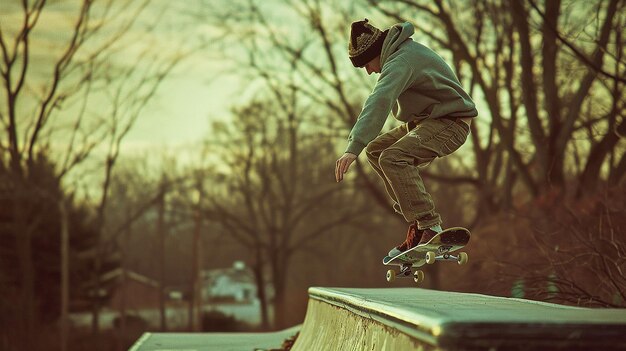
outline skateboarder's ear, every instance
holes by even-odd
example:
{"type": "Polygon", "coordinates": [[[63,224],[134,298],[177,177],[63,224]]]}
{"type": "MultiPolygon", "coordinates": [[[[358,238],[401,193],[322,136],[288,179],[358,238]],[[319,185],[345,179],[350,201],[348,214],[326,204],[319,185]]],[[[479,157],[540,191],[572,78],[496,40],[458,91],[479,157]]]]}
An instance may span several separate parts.
{"type": "Polygon", "coordinates": [[[350,60],[355,67],[364,67],[369,62],[381,53],[382,47],[386,35],[387,34],[369,23],[368,19],[364,19],[364,20],[351,23],[351,28],[348,48],[350,60]]]}
{"type": "Polygon", "coordinates": [[[367,63],[364,67],[367,71],[368,75],[372,73],[380,73],[381,71],[380,58],[380,54],[373,59],[367,63]]]}

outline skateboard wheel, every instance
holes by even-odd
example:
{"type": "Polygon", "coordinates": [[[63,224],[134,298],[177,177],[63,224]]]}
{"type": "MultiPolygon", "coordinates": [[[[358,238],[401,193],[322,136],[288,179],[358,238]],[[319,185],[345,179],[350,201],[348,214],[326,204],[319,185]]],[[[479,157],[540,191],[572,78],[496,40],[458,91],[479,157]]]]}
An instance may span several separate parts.
{"type": "Polygon", "coordinates": [[[430,251],[426,253],[426,263],[429,264],[433,264],[435,262],[436,258],[436,256],[434,252],[430,251]]]}
{"type": "Polygon", "coordinates": [[[468,254],[464,252],[460,252],[458,258],[458,264],[461,265],[466,264],[468,260],[468,254]]]}
{"type": "Polygon", "coordinates": [[[396,272],[393,270],[388,270],[386,276],[386,280],[389,282],[391,282],[395,280],[396,276],[396,272]]]}
{"type": "Polygon", "coordinates": [[[425,276],[423,271],[419,270],[418,270],[413,273],[414,279],[414,280],[416,283],[420,283],[420,282],[424,281],[425,276]]]}

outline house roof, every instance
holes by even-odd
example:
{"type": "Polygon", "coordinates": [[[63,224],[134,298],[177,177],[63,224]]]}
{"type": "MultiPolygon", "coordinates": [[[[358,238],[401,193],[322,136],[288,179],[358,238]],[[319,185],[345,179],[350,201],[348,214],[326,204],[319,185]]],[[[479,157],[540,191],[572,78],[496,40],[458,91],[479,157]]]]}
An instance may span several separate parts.
{"type": "MultiPolygon", "coordinates": [[[[126,276],[126,278],[139,282],[152,287],[158,288],[160,284],[155,280],[135,272],[131,270],[125,270],[126,276]]],[[[102,275],[101,279],[104,281],[120,279],[124,271],[122,268],[119,267],[102,275]]]]}

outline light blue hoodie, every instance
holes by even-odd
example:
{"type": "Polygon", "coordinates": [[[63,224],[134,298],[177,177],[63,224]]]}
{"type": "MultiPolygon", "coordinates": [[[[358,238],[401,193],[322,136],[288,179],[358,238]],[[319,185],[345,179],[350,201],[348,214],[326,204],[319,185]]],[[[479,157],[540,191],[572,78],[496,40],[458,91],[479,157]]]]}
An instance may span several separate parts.
{"type": "Polygon", "coordinates": [[[348,138],[349,142],[346,152],[357,155],[380,133],[387,117],[391,111],[397,120],[404,122],[429,118],[450,117],[476,117],[478,113],[470,96],[465,92],[453,71],[438,54],[425,46],[414,41],[409,37],[415,32],[412,24],[405,22],[391,27],[384,41],[381,53],[381,73],[374,89],[365,102],[362,110],[348,138]]]}

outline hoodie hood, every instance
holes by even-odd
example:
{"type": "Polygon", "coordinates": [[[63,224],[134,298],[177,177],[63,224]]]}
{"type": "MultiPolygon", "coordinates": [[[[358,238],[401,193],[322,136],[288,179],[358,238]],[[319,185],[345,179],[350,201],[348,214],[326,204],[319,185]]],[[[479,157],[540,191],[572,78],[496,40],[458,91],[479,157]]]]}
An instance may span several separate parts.
{"type": "Polygon", "coordinates": [[[413,25],[407,21],[403,23],[399,23],[391,26],[383,43],[380,59],[381,67],[386,63],[389,57],[397,50],[399,46],[413,35],[415,30],[413,25]]]}

